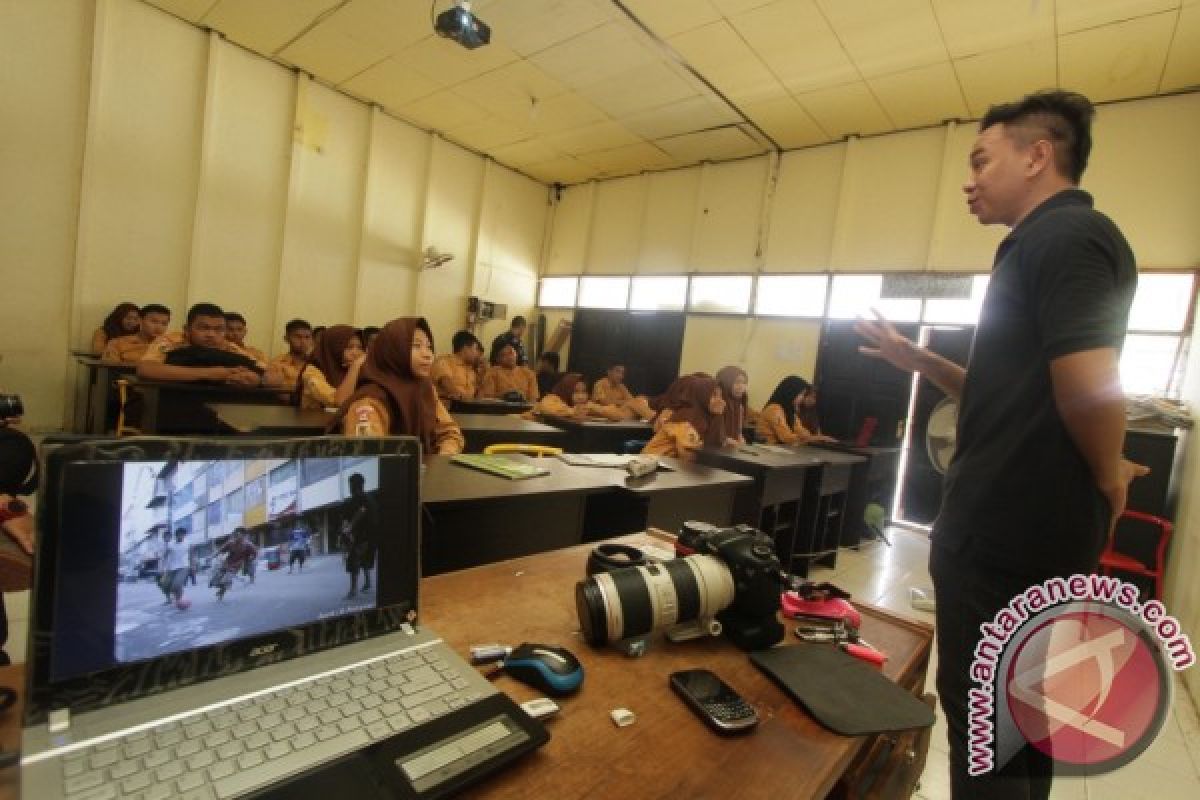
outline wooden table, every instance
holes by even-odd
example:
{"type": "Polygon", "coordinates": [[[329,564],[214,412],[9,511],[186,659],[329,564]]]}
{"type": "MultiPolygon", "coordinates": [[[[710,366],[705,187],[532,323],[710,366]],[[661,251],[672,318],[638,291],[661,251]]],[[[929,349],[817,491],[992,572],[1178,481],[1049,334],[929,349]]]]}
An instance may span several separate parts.
{"type": "MultiPolygon", "coordinates": [[[[601,798],[820,798],[842,788],[863,789],[871,758],[883,754],[883,737],[844,737],[823,729],[725,639],[706,639],[674,644],[657,637],[642,658],[630,659],[609,648],[593,649],[581,640],[573,598],[574,583],[583,577],[588,546],[580,546],[422,579],[421,619],[461,654],[479,642],[545,642],[566,646],[581,659],[586,677],[580,693],[558,700],[563,712],[546,723],[552,735],[547,745],[461,796],[494,800],[601,798]],[[762,720],[757,730],[745,737],[724,738],[711,733],[667,687],[668,673],[697,666],[709,667],[741,693],[756,709],[762,720]],[[608,717],[610,710],[625,706],[638,716],[635,725],[617,729],[608,717]]],[[[859,603],[863,616],[862,635],[890,655],[883,674],[919,696],[924,682],[932,636],[932,627],[859,603]]],[[[923,767],[928,731],[913,742],[914,760],[898,758],[900,770],[890,775],[896,788],[883,797],[907,797],[923,767]]],[[[19,708],[0,715],[0,739],[6,747],[19,740],[19,708]]],[[[502,676],[496,685],[520,703],[540,692],[502,676]]],[[[16,800],[17,769],[0,771],[0,800],[16,800]]],[[[0,681],[22,687],[20,666],[0,671],[0,681]]],[[[621,538],[624,543],[663,546],[663,540],[642,534],[621,538]]],[[[784,645],[798,646],[789,634],[784,645]]]]}
{"type": "Polygon", "coordinates": [[[334,415],[322,409],[304,409],[289,405],[258,405],[234,403],[207,403],[206,407],[213,413],[221,424],[236,433],[269,436],[314,436],[324,434],[334,415]]]}
{"type": "Polygon", "coordinates": [[[243,387],[191,382],[151,381],[131,378],[131,385],[138,390],[142,399],[141,417],[139,427],[145,434],[168,433],[173,434],[190,433],[213,434],[221,432],[217,417],[206,404],[221,403],[290,406],[294,388],[276,387],[243,387]]]}
{"type": "Polygon", "coordinates": [[[487,414],[455,412],[451,414],[459,425],[466,440],[465,452],[472,453],[482,452],[488,445],[505,443],[536,444],[563,446],[567,435],[560,429],[514,415],[487,414]]]}
{"type": "Polygon", "coordinates": [[[698,519],[721,525],[730,524],[740,492],[750,492],[753,483],[743,476],[718,469],[665,459],[671,469],[634,479],[621,469],[571,466],[554,457],[509,456],[545,467],[551,474],[524,480],[511,480],[452,463],[448,455],[428,458],[422,474],[421,497],[427,514],[422,546],[423,574],[430,575],[605,538],[655,525],[676,531],[684,519],[698,519]]]}
{"type": "Polygon", "coordinates": [[[649,440],[653,435],[653,429],[650,423],[634,420],[616,422],[605,420],[581,420],[546,416],[544,422],[567,431],[566,451],[573,453],[623,453],[625,442],[632,440],[649,440]]]}
{"type": "Polygon", "coordinates": [[[453,400],[448,410],[453,413],[488,414],[504,415],[509,414],[518,414],[530,411],[533,407],[532,403],[524,402],[514,403],[496,399],[475,398],[467,400],[453,400]]]}

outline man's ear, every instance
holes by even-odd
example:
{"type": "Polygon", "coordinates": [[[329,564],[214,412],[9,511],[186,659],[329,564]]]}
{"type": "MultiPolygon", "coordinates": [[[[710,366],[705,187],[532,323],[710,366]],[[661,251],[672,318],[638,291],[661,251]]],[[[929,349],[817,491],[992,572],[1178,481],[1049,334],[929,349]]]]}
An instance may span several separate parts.
{"type": "Polygon", "coordinates": [[[1027,151],[1028,163],[1026,170],[1028,177],[1035,177],[1049,170],[1055,169],[1053,144],[1047,139],[1039,139],[1030,144],[1027,151]]]}

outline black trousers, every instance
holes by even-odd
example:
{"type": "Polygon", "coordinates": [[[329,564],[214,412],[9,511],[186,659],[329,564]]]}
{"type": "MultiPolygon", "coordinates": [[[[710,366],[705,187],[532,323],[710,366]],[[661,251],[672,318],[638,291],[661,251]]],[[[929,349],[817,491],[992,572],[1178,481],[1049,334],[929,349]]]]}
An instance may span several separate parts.
{"type": "Polygon", "coordinates": [[[931,548],[929,568],[936,594],[936,639],[938,658],[936,688],[947,724],[952,795],[953,800],[1004,798],[1027,800],[1048,798],[1053,775],[1053,759],[1027,744],[1000,771],[973,778],[967,772],[968,690],[974,686],[969,672],[980,636],[980,625],[988,621],[1015,596],[1044,578],[1021,575],[978,563],[968,556],[953,553],[935,544],[931,548]]]}

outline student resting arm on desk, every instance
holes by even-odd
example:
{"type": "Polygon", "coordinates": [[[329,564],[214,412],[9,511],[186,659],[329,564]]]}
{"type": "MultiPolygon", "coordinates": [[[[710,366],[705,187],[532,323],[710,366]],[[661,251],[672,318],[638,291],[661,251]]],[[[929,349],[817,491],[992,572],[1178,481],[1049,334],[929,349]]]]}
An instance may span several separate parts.
{"type": "Polygon", "coordinates": [[[463,329],[454,334],[452,341],[453,353],[440,355],[435,360],[430,377],[441,400],[445,401],[475,399],[479,387],[482,362],[482,343],[470,332],[463,329]]]}
{"type": "Polygon", "coordinates": [[[727,444],[745,444],[743,431],[747,424],[749,407],[747,390],[748,384],[748,374],[739,367],[730,365],[722,368],[716,373],[716,379],[721,389],[726,406],[723,426],[727,444]]]}
{"type": "Polygon", "coordinates": [[[424,454],[461,454],[465,443],[461,430],[436,395],[430,377],[434,355],[432,334],[425,319],[409,317],[394,320],[385,325],[373,342],[362,365],[355,392],[341,407],[329,429],[353,436],[411,435],[419,438],[424,454]]]}
{"type": "Polygon", "coordinates": [[[130,302],[124,302],[117,305],[104,320],[101,327],[97,328],[93,334],[91,346],[91,352],[97,356],[102,356],[109,340],[131,334],[137,333],[140,327],[140,315],[138,306],[130,302]]]}
{"type": "Polygon", "coordinates": [[[358,367],[350,377],[350,365],[355,364],[365,355],[359,331],[348,325],[334,325],[324,330],[307,364],[301,373],[296,385],[302,409],[322,409],[328,407],[339,407],[356,389],[358,367]]]}
{"type": "Polygon", "coordinates": [[[593,418],[600,418],[612,421],[620,421],[627,418],[625,410],[616,406],[605,406],[591,401],[586,383],[580,373],[566,373],[534,407],[533,414],[554,417],[582,420],[593,418]]]}
{"type": "Polygon", "coordinates": [[[757,436],[769,444],[806,444],[810,442],[835,441],[832,437],[826,436],[805,426],[804,419],[806,414],[812,420],[815,416],[816,393],[810,383],[795,375],[784,378],[778,385],[761,412],[756,425],[757,436]]]}
{"type": "Polygon", "coordinates": [[[260,362],[256,362],[237,346],[226,340],[224,312],[216,305],[209,303],[199,303],[189,309],[184,331],[160,336],[148,349],[138,364],[137,373],[140,378],[151,380],[189,382],[211,381],[246,387],[279,385],[280,377],[277,370],[269,370],[260,362]],[[227,351],[244,357],[265,372],[260,374],[247,366],[185,366],[166,363],[168,353],[189,346],[227,351]]]}
{"type": "Polygon", "coordinates": [[[725,444],[723,418],[727,408],[719,385],[715,379],[703,374],[694,374],[679,378],[668,391],[671,414],[643,449],[642,454],[676,457],[688,461],[695,460],[694,452],[699,446],[720,447],[725,444]]]}
{"type": "Polygon", "coordinates": [[[138,332],[110,339],[105,347],[101,357],[103,361],[115,363],[135,363],[140,360],[152,343],[160,336],[166,333],[170,322],[170,310],[163,305],[149,304],[139,310],[140,326],[138,332]]]}
{"type": "Polygon", "coordinates": [[[624,383],[625,366],[619,364],[610,366],[605,376],[595,382],[592,393],[592,401],[607,406],[617,406],[626,410],[626,419],[638,418],[643,421],[649,421],[656,415],[645,396],[634,396],[624,383]]]}
{"type": "Polygon", "coordinates": [[[503,399],[506,394],[514,391],[519,393],[526,402],[535,403],[539,397],[536,376],[529,368],[517,365],[518,353],[511,344],[503,344],[492,356],[492,366],[484,373],[478,397],[488,399],[503,399]]]}

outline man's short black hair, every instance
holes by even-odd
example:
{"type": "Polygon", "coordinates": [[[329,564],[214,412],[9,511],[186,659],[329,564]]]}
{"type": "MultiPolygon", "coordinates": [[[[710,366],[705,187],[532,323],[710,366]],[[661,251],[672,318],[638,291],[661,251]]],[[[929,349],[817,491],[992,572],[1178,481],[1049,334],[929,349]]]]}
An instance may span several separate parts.
{"type": "Polygon", "coordinates": [[[382,329],[376,326],[367,326],[361,329],[361,334],[364,339],[364,344],[366,338],[380,333],[382,329]]]}
{"type": "Polygon", "coordinates": [[[482,349],[482,345],[479,339],[469,331],[461,330],[454,334],[452,338],[452,351],[456,353],[469,346],[478,346],[482,349]]]}
{"type": "Polygon", "coordinates": [[[312,327],[308,321],[298,318],[288,321],[285,327],[285,335],[289,335],[298,330],[307,330],[312,332],[312,327]]]}
{"type": "Polygon", "coordinates": [[[511,328],[526,326],[527,324],[526,319],[522,316],[517,316],[513,317],[510,327],[511,328]]]}
{"type": "Polygon", "coordinates": [[[139,313],[143,318],[152,313],[163,314],[170,318],[171,314],[170,309],[164,305],[158,304],[147,304],[140,309],[139,313]]]}
{"type": "Polygon", "coordinates": [[[364,486],[365,484],[365,479],[363,475],[357,472],[349,475],[347,480],[349,484],[353,485],[364,486]]]}
{"type": "Polygon", "coordinates": [[[188,311],[186,320],[186,324],[189,328],[198,317],[214,317],[225,318],[225,313],[217,304],[201,302],[193,305],[188,311]]]}
{"type": "Polygon", "coordinates": [[[183,527],[178,527],[174,530],[176,535],[182,534],[187,535],[187,529],[183,527]]]}
{"type": "Polygon", "coordinates": [[[1078,184],[1086,168],[1092,145],[1090,130],[1095,108],[1086,97],[1079,93],[1061,90],[1044,90],[1027,95],[1017,102],[992,106],[980,121],[980,132],[1000,123],[1008,128],[1020,130],[1017,134],[1028,144],[1044,137],[1053,144],[1056,165],[1059,171],[1073,183],[1078,184]]]}
{"type": "Polygon", "coordinates": [[[552,367],[553,371],[557,372],[560,367],[560,356],[558,352],[554,351],[548,351],[543,353],[539,356],[539,360],[543,360],[552,367]]]}
{"type": "Polygon", "coordinates": [[[224,315],[227,322],[239,322],[245,325],[246,321],[245,317],[240,313],[235,311],[227,311],[224,315]]]}

